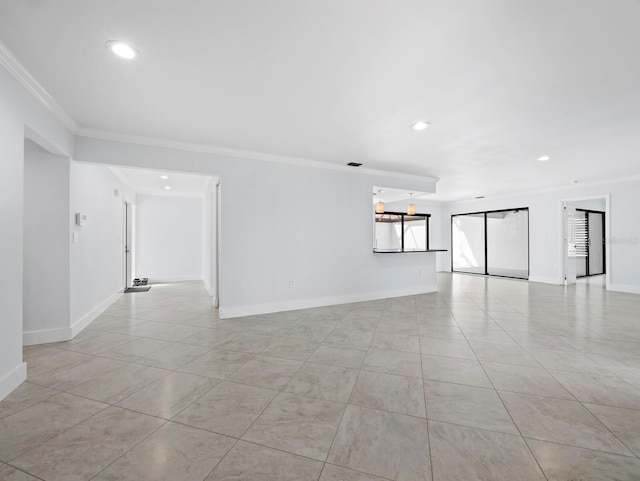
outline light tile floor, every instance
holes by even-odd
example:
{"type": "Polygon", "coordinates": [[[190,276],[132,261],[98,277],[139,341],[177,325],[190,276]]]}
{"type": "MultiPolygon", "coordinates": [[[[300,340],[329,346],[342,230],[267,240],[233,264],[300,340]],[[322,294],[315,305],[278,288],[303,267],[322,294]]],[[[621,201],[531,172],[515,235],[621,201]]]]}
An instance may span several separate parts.
{"type": "Polygon", "coordinates": [[[600,285],[581,284],[568,288],[503,279],[441,273],[438,293],[219,321],[200,282],[155,286],[147,293],[126,294],[75,339],[69,342],[27,347],[28,380],[0,404],[0,479],[15,481],[217,480],[348,481],[397,480],[639,480],[640,472],[640,296],[606,292],[600,285]]]}

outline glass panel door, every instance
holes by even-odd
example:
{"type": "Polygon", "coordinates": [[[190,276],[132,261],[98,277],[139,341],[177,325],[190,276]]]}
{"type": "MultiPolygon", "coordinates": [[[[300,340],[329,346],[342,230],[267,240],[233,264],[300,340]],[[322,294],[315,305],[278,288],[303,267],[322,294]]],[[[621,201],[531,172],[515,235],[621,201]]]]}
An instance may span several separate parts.
{"type": "Polygon", "coordinates": [[[456,215],[452,217],[452,271],[482,274],[486,274],[485,257],[485,220],[484,213],[470,214],[456,215]]]}
{"type": "Polygon", "coordinates": [[[528,278],[529,272],[528,210],[512,210],[487,213],[487,273],[490,275],[519,278],[528,278]]]}

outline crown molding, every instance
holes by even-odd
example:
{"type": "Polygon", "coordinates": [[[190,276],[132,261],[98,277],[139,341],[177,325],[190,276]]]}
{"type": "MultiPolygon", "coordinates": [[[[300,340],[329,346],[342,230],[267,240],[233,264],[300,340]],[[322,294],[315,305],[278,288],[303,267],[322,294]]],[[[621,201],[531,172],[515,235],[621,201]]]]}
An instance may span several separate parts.
{"type": "MultiPolygon", "coordinates": [[[[575,184],[555,186],[548,187],[523,191],[518,191],[504,192],[493,195],[487,195],[482,199],[472,199],[444,200],[440,201],[436,199],[433,200],[444,205],[465,204],[470,203],[481,202],[487,200],[506,198],[517,196],[532,195],[564,191],[568,194],[574,191],[578,191],[584,188],[610,184],[619,184],[640,181],[640,175],[632,175],[632,176],[603,179],[575,184]]],[[[590,197],[601,197],[606,194],[598,195],[587,194],[583,195],[577,194],[573,199],[585,199],[590,197]]]]}
{"type": "Polygon", "coordinates": [[[69,130],[75,134],[78,130],[78,125],[68,113],[44,88],[29,72],[13,54],[5,44],[0,41],[0,64],[25,88],[42,104],[69,130]]]}
{"type": "Polygon", "coordinates": [[[386,177],[391,176],[395,178],[415,181],[436,183],[440,180],[434,177],[400,173],[376,169],[360,168],[349,167],[315,160],[227,148],[203,144],[131,135],[107,131],[86,128],[79,126],[69,114],[46,90],[21,63],[4,43],[0,41],[0,64],[68,129],[75,135],[104,140],[108,140],[150,146],[239,158],[268,161],[300,166],[318,168],[353,173],[386,177]]]}
{"type": "Polygon", "coordinates": [[[252,160],[260,160],[299,166],[333,170],[355,174],[362,174],[374,176],[388,177],[423,182],[437,183],[440,178],[365,168],[357,168],[302,158],[220,147],[204,144],[194,143],[140,136],[135,136],[121,133],[85,128],[80,127],[75,135],[101,140],[106,140],[155,147],[194,152],[252,160]]]}

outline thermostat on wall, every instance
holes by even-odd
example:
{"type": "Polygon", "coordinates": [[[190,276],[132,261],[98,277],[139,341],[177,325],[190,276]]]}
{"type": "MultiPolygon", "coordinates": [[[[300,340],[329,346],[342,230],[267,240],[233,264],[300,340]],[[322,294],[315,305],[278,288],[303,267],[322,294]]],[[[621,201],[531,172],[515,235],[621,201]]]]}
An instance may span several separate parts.
{"type": "Polygon", "coordinates": [[[76,213],[76,224],[79,226],[83,226],[86,224],[87,220],[87,215],[82,213],[76,213]]]}

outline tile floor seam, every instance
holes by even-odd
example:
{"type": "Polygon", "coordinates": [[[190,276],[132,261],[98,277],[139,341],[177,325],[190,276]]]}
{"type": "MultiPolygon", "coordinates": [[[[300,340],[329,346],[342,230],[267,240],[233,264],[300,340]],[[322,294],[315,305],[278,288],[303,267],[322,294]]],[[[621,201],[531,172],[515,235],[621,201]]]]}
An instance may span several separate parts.
{"type": "Polygon", "coordinates": [[[1,465],[3,463],[18,471],[34,478],[41,481],[48,481],[45,479],[30,473],[18,467],[14,466],[9,462],[0,462],[1,465]]]}
{"type": "MultiPolygon", "coordinates": [[[[164,422],[137,443],[128,449],[123,453],[115,459],[99,472],[95,475],[90,478],[90,481],[94,479],[104,472],[110,467],[123,457],[133,450],[147,439],[164,426],[170,422],[169,420],[163,419],[164,422]]],[[[111,407],[117,407],[116,405],[111,407]]]]}
{"type": "MultiPolygon", "coordinates": [[[[516,422],[501,396],[500,395],[493,382],[489,376],[483,364],[478,360],[481,367],[492,386],[501,404],[505,410],[509,417],[513,425],[518,432],[520,437],[525,443],[530,454],[535,461],[540,471],[547,481],[548,481],[548,477],[542,468],[539,461],[528,444],[527,444],[523,435],[520,428],[516,422]]],[[[471,345],[471,349],[475,352],[475,351],[471,345]]]]}
{"type": "MultiPolygon", "coordinates": [[[[8,461],[2,461],[6,463],[8,462],[13,462],[22,457],[46,443],[51,440],[74,428],[84,422],[87,421],[112,406],[106,403],[101,403],[106,405],[106,406],[93,414],[62,430],[53,435],[49,436],[45,439],[20,454],[19,454],[8,461]]],[[[89,400],[94,402],[96,400],[89,400]]]]}
{"type": "MultiPolygon", "coordinates": [[[[429,457],[431,476],[431,481],[435,480],[434,471],[434,462],[432,452],[431,435],[429,421],[429,417],[428,408],[426,396],[426,390],[424,386],[424,366],[423,361],[422,354],[420,354],[420,366],[422,378],[422,388],[423,398],[425,410],[425,414],[427,434],[427,438],[429,451],[429,457]]],[[[422,342],[418,334],[418,340],[420,353],[422,353],[422,342]]]]}

